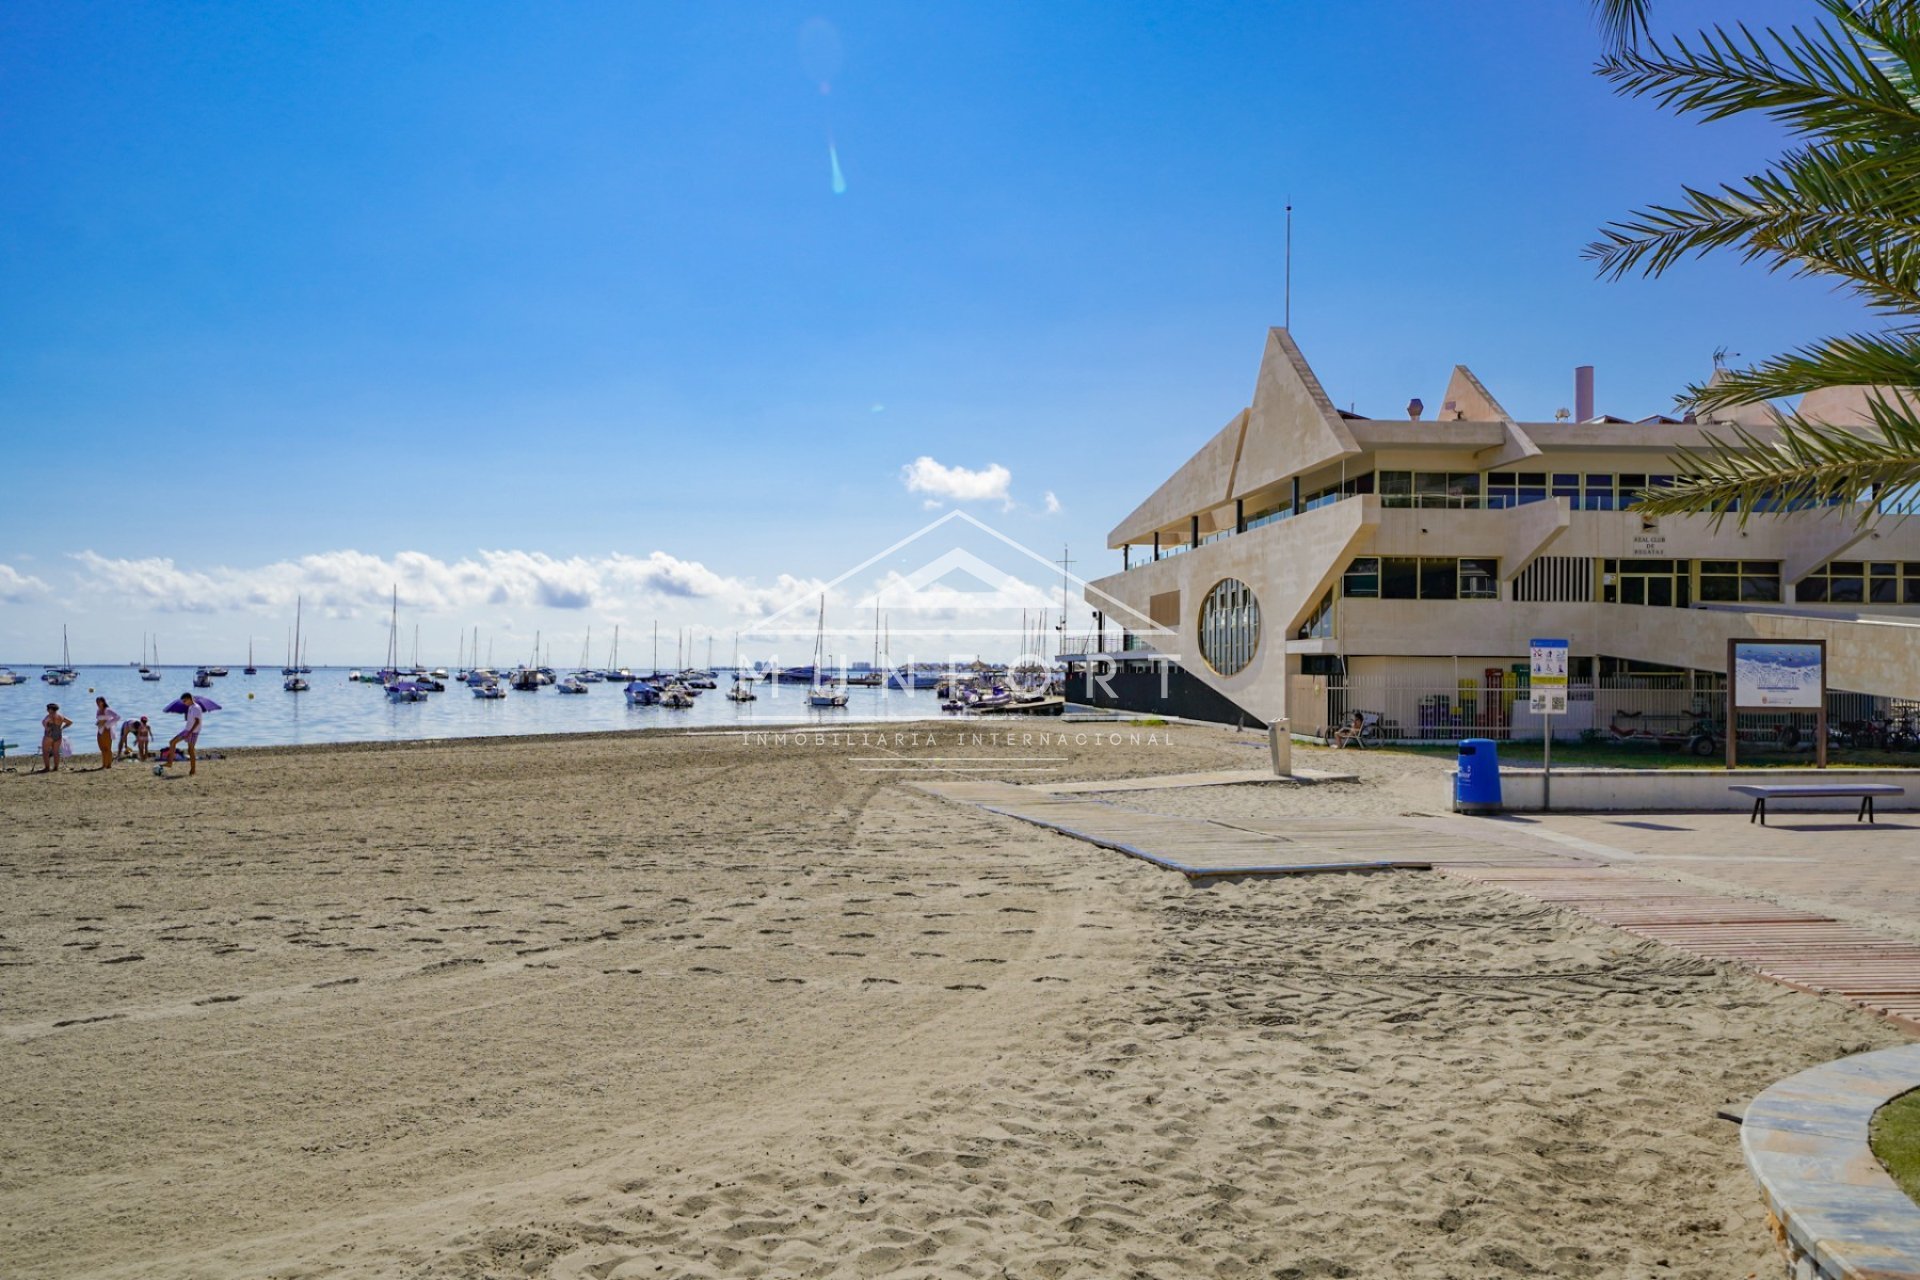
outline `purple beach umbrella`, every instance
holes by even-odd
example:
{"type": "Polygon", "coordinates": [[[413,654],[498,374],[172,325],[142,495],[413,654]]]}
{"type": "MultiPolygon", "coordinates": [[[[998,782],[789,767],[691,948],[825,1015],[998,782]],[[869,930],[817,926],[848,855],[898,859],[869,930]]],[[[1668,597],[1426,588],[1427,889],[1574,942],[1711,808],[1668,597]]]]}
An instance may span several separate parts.
{"type": "MultiPolygon", "coordinates": [[[[195,695],[194,702],[204,711],[209,712],[221,710],[220,704],[209,698],[195,695]]],[[[180,699],[176,699],[163,708],[164,713],[184,714],[187,709],[185,702],[180,699]]]]}

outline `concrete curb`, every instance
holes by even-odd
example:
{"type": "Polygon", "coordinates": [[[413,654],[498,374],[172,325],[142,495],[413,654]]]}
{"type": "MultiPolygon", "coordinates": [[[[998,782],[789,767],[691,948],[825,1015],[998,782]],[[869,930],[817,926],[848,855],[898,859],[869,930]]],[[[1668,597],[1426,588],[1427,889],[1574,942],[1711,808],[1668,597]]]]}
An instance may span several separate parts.
{"type": "Polygon", "coordinates": [[[1902,1192],[1868,1148],[1869,1125],[1875,1112],[1892,1099],[1920,1087],[1920,1043],[1857,1055],[1805,1071],[1769,1087],[1748,1107],[1741,1130],[1742,1150],[1760,1189],[1792,1280],[1920,1280],[1920,1206],[1902,1192]]]}

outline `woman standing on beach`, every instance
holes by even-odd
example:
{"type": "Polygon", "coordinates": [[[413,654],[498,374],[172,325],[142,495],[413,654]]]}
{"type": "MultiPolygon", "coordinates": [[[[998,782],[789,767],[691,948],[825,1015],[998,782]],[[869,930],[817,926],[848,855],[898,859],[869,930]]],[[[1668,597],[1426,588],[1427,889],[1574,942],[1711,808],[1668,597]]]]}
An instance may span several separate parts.
{"type": "Polygon", "coordinates": [[[113,747],[114,725],[122,718],[110,708],[105,696],[96,696],[96,722],[97,742],[101,758],[101,766],[103,770],[111,768],[113,760],[113,747]]]}
{"type": "Polygon", "coordinates": [[[72,721],[60,714],[58,703],[48,703],[46,716],[42,720],[43,733],[42,750],[43,765],[41,773],[57,771],[61,751],[64,729],[72,725],[72,721]]]}

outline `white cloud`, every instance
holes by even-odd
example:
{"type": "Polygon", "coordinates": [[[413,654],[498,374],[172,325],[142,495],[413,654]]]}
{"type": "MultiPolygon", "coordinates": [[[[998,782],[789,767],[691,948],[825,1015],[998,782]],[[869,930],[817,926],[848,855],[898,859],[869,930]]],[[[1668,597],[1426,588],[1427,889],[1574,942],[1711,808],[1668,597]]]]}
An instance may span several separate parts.
{"type": "MultiPolygon", "coordinates": [[[[161,611],[207,613],[236,610],[284,612],[299,595],[309,608],[342,619],[385,608],[396,586],[402,606],[431,613],[465,611],[480,608],[617,609],[653,603],[692,602],[719,606],[738,616],[764,616],[820,586],[785,574],[768,586],[720,574],[703,565],[656,551],[647,556],[559,557],[524,550],[490,550],[450,562],[413,550],[385,558],[345,548],[250,568],[184,569],[168,558],[123,559],[104,557],[90,550],[75,555],[89,584],[161,611]]],[[[0,574],[0,598],[4,598],[4,576],[0,574]]]]}
{"type": "Polygon", "coordinates": [[[929,500],[946,499],[957,501],[997,501],[1010,506],[1011,471],[997,463],[991,463],[981,470],[944,465],[929,456],[922,455],[901,469],[902,478],[908,492],[932,495],[929,500]]]}
{"type": "Polygon", "coordinates": [[[1049,490],[1044,493],[1043,501],[1045,513],[1050,515],[1059,513],[1062,509],[1061,503],[1053,491],[1049,490]]]}
{"type": "Polygon", "coordinates": [[[6,563],[0,563],[0,602],[11,603],[21,603],[46,594],[49,590],[47,584],[39,578],[21,573],[6,563]]]}

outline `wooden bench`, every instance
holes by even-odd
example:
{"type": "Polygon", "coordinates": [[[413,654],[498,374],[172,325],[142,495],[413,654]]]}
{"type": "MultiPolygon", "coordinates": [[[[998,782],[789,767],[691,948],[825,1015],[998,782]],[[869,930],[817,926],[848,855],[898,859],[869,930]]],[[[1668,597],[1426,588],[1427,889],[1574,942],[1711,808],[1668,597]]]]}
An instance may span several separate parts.
{"type": "Polygon", "coordinates": [[[1905,787],[1889,784],[1835,784],[1786,785],[1740,784],[1731,785],[1729,790],[1754,797],[1754,805],[1749,821],[1765,825],[1768,799],[1787,798],[1859,797],[1862,801],[1855,821],[1865,820],[1871,825],[1875,820],[1874,801],[1876,796],[1899,796],[1905,794],[1905,787]]]}

